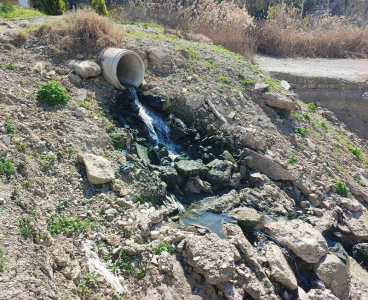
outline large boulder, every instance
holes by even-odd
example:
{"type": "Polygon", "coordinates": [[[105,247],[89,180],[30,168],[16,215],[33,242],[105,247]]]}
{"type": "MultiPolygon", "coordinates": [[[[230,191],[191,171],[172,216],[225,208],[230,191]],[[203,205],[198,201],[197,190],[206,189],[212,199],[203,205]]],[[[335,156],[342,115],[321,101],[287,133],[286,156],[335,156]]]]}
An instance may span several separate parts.
{"type": "Polygon", "coordinates": [[[339,298],[338,298],[332,294],[331,290],[327,289],[321,290],[323,289],[311,289],[307,294],[309,300],[339,300],[339,298]]]}
{"type": "Polygon", "coordinates": [[[232,277],[235,270],[235,261],[239,254],[233,245],[231,245],[228,241],[220,239],[217,234],[209,234],[204,236],[191,236],[186,239],[186,254],[188,257],[188,264],[194,268],[196,272],[204,275],[208,283],[214,285],[229,281],[232,277]]]}
{"type": "Polygon", "coordinates": [[[201,160],[182,160],[178,162],[177,162],[175,166],[179,174],[188,177],[193,177],[201,175],[204,175],[207,171],[207,169],[201,160]]]}
{"type": "Polygon", "coordinates": [[[277,245],[272,243],[266,246],[266,257],[269,263],[271,271],[271,277],[276,281],[282,284],[291,290],[298,289],[297,280],[282,251],[277,245]]]}
{"type": "Polygon", "coordinates": [[[326,241],[320,232],[312,227],[313,226],[299,219],[297,219],[290,221],[270,222],[264,224],[264,228],[268,234],[276,238],[295,253],[299,257],[309,263],[318,263],[321,258],[329,252],[328,246],[326,241]]]}
{"type": "Polygon", "coordinates": [[[298,179],[298,174],[294,171],[288,170],[283,167],[279,164],[275,162],[270,158],[264,155],[259,154],[252,150],[248,150],[243,152],[242,156],[245,157],[246,163],[248,167],[258,170],[262,173],[275,180],[288,180],[292,181],[298,179]]]}
{"type": "Polygon", "coordinates": [[[289,112],[299,108],[301,107],[294,101],[290,98],[285,95],[283,95],[279,93],[268,92],[263,94],[263,99],[265,104],[273,108],[287,110],[289,112]]]}
{"type": "Polygon", "coordinates": [[[353,300],[364,300],[368,299],[368,274],[353,258],[349,257],[346,267],[347,267],[347,273],[349,280],[349,285],[350,299],[353,300]]]}
{"type": "Polygon", "coordinates": [[[210,163],[212,167],[211,168],[207,174],[207,180],[212,184],[224,184],[229,182],[231,178],[232,163],[228,161],[222,160],[217,160],[216,158],[216,160],[210,163]]]}
{"type": "Polygon", "coordinates": [[[101,70],[100,66],[96,63],[91,61],[78,61],[73,64],[73,66],[74,72],[81,77],[85,79],[90,77],[94,77],[99,75],[101,74],[101,70]]]}
{"type": "Polygon", "coordinates": [[[229,216],[233,218],[238,222],[239,226],[246,229],[247,228],[251,228],[256,227],[260,220],[261,215],[254,209],[249,207],[238,207],[229,212],[229,216]]]}
{"type": "Polygon", "coordinates": [[[348,214],[349,213],[344,213],[344,221],[352,234],[356,238],[364,240],[368,240],[368,211],[364,209],[364,210],[348,214]]]}
{"type": "Polygon", "coordinates": [[[88,181],[92,184],[104,184],[110,182],[115,179],[114,171],[110,163],[107,159],[100,156],[95,155],[91,154],[79,154],[78,161],[84,164],[86,168],[87,175],[88,181]]]}
{"type": "Polygon", "coordinates": [[[315,272],[319,279],[324,282],[327,288],[331,289],[332,293],[336,296],[341,300],[347,299],[349,294],[348,289],[348,283],[347,270],[345,265],[335,254],[329,254],[324,257],[321,260],[314,268],[315,272]]]}
{"type": "Polygon", "coordinates": [[[220,197],[219,197],[212,202],[207,209],[207,211],[209,211],[217,213],[224,213],[235,207],[240,205],[240,198],[236,190],[234,189],[228,193],[220,197]]]}

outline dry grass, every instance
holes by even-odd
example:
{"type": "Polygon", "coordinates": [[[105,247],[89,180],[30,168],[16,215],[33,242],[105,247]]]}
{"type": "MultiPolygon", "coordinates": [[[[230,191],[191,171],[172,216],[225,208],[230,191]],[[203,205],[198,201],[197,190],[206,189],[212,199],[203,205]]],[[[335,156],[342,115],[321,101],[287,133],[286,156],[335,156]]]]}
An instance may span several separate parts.
{"type": "Polygon", "coordinates": [[[268,18],[264,23],[260,25],[257,35],[258,45],[258,51],[264,54],[276,56],[297,57],[321,57],[332,58],[355,57],[364,57],[368,55],[368,51],[367,47],[368,41],[368,28],[357,27],[349,23],[346,18],[333,16],[323,16],[312,25],[307,19],[301,19],[298,10],[283,4],[270,9],[268,18]]]}
{"type": "Polygon", "coordinates": [[[211,0],[194,1],[194,3],[185,7],[181,6],[182,1],[170,0],[163,0],[159,2],[155,0],[148,0],[144,2],[138,0],[129,2],[131,3],[126,9],[126,17],[130,19],[136,20],[155,21],[168,26],[178,28],[185,36],[202,35],[208,38],[216,45],[221,45],[230,50],[241,54],[248,57],[253,53],[255,46],[255,42],[252,34],[254,27],[253,19],[244,9],[240,8],[234,3],[224,1],[219,4],[211,0]]]}
{"type": "Polygon", "coordinates": [[[99,15],[91,10],[85,9],[71,14],[63,19],[61,21],[47,24],[41,28],[38,32],[42,34],[48,34],[49,42],[55,46],[60,50],[66,50],[69,54],[80,53],[90,53],[92,54],[100,52],[104,47],[122,47],[125,42],[122,29],[117,28],[110,19],[99,15]]]}

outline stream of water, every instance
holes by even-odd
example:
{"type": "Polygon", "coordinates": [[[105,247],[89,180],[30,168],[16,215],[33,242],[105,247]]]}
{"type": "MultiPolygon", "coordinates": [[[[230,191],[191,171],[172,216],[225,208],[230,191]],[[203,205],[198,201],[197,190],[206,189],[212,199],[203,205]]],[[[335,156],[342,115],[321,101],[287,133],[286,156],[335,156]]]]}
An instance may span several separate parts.
{"type": "Polygon", "coordinates": [[[154,141],[155,145],[164,144],[169,152],[169,156],[173,161],[179,155],[177,151],[181,147],[174,143],[170,136],[170,129],[167,125],[164,119],[163,119],[147,108],[140,103],[135,87],[130,85],[126,85],[126,86],[135,102],[135,103],[139,109],[139,115],[146,127],[148,131],[150,138],[154,141]]]}

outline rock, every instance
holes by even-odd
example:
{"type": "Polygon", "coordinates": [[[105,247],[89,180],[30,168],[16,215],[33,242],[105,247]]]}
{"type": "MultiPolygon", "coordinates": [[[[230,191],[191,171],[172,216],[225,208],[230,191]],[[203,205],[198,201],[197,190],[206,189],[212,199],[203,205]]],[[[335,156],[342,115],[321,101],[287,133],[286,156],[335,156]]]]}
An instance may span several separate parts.
{"type": "Polygon", "coordinates": [[[231,180],[231,175],[232,163],[228,161],[216,160],[212,162],[212,166],[210,170],[208,171],[207,176],[207,180],[212,184],[222,184],[227,183],[231,180]]]}
{"type": "Polygon", "coordinates": [[[220,284],[220,288],[223,292],[226,299],[231,300],[242,300],[243,298],[242,294],[241,293],[238,289],[236,289],[232,283],[228,282],[225,282],[220,284]]]}
{"type": "Polygon", "coordinates": [[[362,210],[362,205],[356,199],[352,199],[348,198],[339,197],[336,203],[341,205],[345,208],[351,211],[357,212],[358,211],[362,210]]]}
{"type": "Polygon", "coordinates": [[[322,111],[322,116],[326,118],[328,120],[332,122],[338,122],[338,120],[335,116],[334,113],[326,109],[324,109],[323,113],[322,111]]]}
{"type": "Polygon", "coordinates": [[[278,93],[268,92],[270,93],[266,93],[262,94],[263,96],[264,103],[269,106],[273,108],[279,109],[283,109],[290,112],[296,109],[300,108],[298,104],[291,99],[285,95],[283,95],[278,93]]]}
{"type": "Polygon", "coordinates": [[[102,157],[91,154],[78,154],[78,162],[83,162],[86,168],[87,175],[88,181],[92,184],[104,184],[110,182],[115,179],[114,171],[111,166],[110,162],[106,159],[102,157]]]}
{"type": "Polygon", "coordinates": [[[97,76],[101,74],[101,69],[99,65],[94,62],[90,61],[78,61],[74,63],[73,67],[76,74],[85,79],[88,78],[97,76]]]}
{"type": "Polygon", "coordinates": [[[349,214],[348,213],[344,213],[344,221],[347,226],[354,237],[364,240],[368,240],[368,211],[366,210],[362,210],[364,211],[360,211],[349,214]]]}
{"type": "Polygon", "coordinates": [[[74,114],[75,116],[83,118],[87,116],[88,112],[85,108],[81,107],[77,108],[74,112],[74,114]]]}
{"type": "Polygon", "coordinates": [[[71,83],[78,84],[81,82],[81,77],[78,75],[72,73],[68,75],[68,78],[71,83]]]}
{"type": "Polygon", "coordinates": [[[263,183],[265,180],[266,176],[262,174],[259,172],[250,172],[249,177],[249,179],[250,183],[254,184],[259,183],[263,183]]]}
{"type": "Polygon", "coordinates": [[[209,211],[217,213],[224,213],[235,207],[240,205],[240,198],[238,194],[234,188],[233,190],[232,190],[228,193],[216,199],[211,203],[207,209],[207,211],[209,211]]]}
{"type": "Polygon", "coordinates": [[[262,83],[256,83],[254,87],[254,90],[258,92],[262,92],[263,91],[270,86],[268,85],[270,84],[262,83]]]}
{"type": "Polygon", "coordinates": [[[11,143],[11,137],[6,135],[2,137],[2,142],[3,142],[5,146],[9,147],[11,143]]]}
{"type": "Polygon", "coordinates": [[[266,232],[270,235],[276,238],[295,253],[299,257],[309,263],[315,263],[319,262],[320,258],[329,252],[327,242],[319,231],[315,229],[310,224],[298,219],[290,221],[270,222],[264,225],[266,232]]]}
{"type": "Polygon", "coordinates": [[[361,243],[354,245],[352,249],[352,255],[357,262],[359,263],[363,263],[364,265],[368,265],[368,243],[361,243]]]}
{"type": "Polygon", "coordinates": [[[181,160],[175,164],[175,166],[179,174],[180,174],[187,177],[193,177],[201,175],[203,175],[207,172],[207,168],[206,168],[201,160],[181,160]]]}
{"type": "Polygon", "coordinates": [[[348,186],[353,195],[360,197],[362,197],[364,201],[368,203],[368,188],[360,185],[356,182],[352,180],[350,181],[348,181],[348,186]]]}
{"type": "Polygon", "coordinates": [[[186,138],[190,135],[190,132],[186,125],[184,124],[185,123],[178,118],[177,118],[172,115],[170,115],[168,122],[168,126],[170,127],[173,139],[175,142],[179,142],[182,140],[186,138]]]}
{"type": "Polygon", "coordinates": [[[319,289],[312,289],[307,293],[309,300],[340,300],[335,296],[333,295],[329,289],[323,289],[325,290],[319,289]]]}
{"type": "Polygon", "coordinates": [[[261,217],[255,209],[248,207],[238,207],[240,208],[236,208],[231,211],[230,210],[229,216],[233,218],[238,222],[239,226],[243,228],[244,229],[249,228],[253,228],[257,226],[259,222],[261,217]]]}
{"type": "Polygon", "coordinates": [[[266,250],[266,257],[269,263],[271,271],[271,277],[276,281],[282,284],[291,290],[298,289],[297,280],[284,255],[281,249],[276,245],[272,243],[272,244],[267,245],[266,250]]]}
{"type": "Polygon", "coordinates": [[[310,300],[306,292],[300,287],[298,287],[298,299],[301,300],[310,300]]]}
{"type": "Polygon", "coordinates": [[[202,192],[211,193],[212,195],[212,190],[211,186],[208,182],[204,181],[203,181],[198,177],[193,177],[195,178],[190,178],[187,182],[184,188],[185,192],[198,194],[202,192]]]}
{"type": "Polygon", "coordinates": [[[262,173],[271,178],[275,180],[292,180],[290,181],[296,180],[299,176],[292,171],[286,169],[271,159],[263,155],[261,155],[251,150],[243,151],[242,156],[245,157],[246,163],[248,167],[258,170],[262,173]]]}
{"type": "Polygon", "coordinates": [[[167,184],[168,188],[174,189],[176,185],[178,180],[178,176],[177,172],[174,168],[170,167],[163,166],[159,166],[157,167],[160,173],[160,178],[167,184]]]}
{"type": "Polygon", "coordinates": [[[247,132],[246,133],[242,133],[241,138],[241,143],[243,147],[249,148],[253,150],[263,150],[265,149],[267,145],[267,141],[265,137],[263,136],[257,135],[256,137],[254,134],[247,132]]]}
{"type": "Polygon", "coordinates": [[[318,207],[320,205],[321,201],[320,202],[319,197],[316,193],[312,193],[308,195],[308,201],[314,205],[316,207],[318,207]]]}
{"type": "Polygon", "coordinates": [[[368,298],[368,272],[363,269],[353,258],[349,257],[347,264],[347,272],[349,280],[349,285],[350,299],[353,300],[367,300],[368,298]]]}
{"type": "Polygon", "coordinates": [[[165,212],[162,210],[156,210],[152,212],[148,215],[148,216],[152,224],[157,224],[163,221],[163,219],[165,212]]]}
{"type": "Polygon", "coordinates": [[[4,204],[5,203],[5,199],[4,198],[0,198],[0,205],[4,204]]]}
{"type": "Polygon", "coordinates": [[[283,80],[281,80],[280,82],[281,88],[282,86],[285,90],[289,90],[291,86],[290,85],[287,81],[283,80]]]}
{"type": "Polygon", "coordinates": [[[158,239],[159,235],[159,231],[154,230],[152,231],[151,232],[151,239],[154,240],[158,239]]]}
{"type": "Polygon", "coordinates": [[[348,290],[348,280],[346,267],[336,255],[332,254],[328,254],[322,258],[320,262],[314,267],[315,272],[319,279],[323,281],[327,288],[331,289],[332,293],[336,296],[341,300],[347,299],[348,295],[349,295],[348,290]]]}
{"type": "Polygon", "coordinates": [[[215,234],[208,234],[204,236],[191,236],[186,239],[186,251],[188,258],[188,264],[194,268],[196,272],[204,275],[208,283],[214,285],[229,281],[232,277],[232,275],[235,270],[235,251],[238,251],[229,242],[222,240],[215,234]]]}
{"type": "Polygon", "coordinates": [[[120,207],[129,208],[133,208],[134,206],[134,205],[130,200],[123,198],[117,198],[116,201],[116,205],[117,203],[120,207]]]}
{"type": "Polygon", "coordinates": [[[109,209],[108,209],[105,211],[106,219],[109,223],[110,222],[114,219],[117,214],[118,213],[116,209],[112,208],[111,208],[109,209]]]}

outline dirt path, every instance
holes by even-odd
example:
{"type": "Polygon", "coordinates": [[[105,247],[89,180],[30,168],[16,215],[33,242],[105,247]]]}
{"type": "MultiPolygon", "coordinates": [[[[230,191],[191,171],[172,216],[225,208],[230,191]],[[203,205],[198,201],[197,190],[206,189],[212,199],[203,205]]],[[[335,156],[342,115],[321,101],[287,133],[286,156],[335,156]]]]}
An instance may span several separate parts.
{"type": "Polygon", "coordinates": [[[41,16],[43,17],[38,17],[27,19],[18,19],[16,18],[12,19],[8,19],[0,18],[0,39],[5,34],[7,35],[12,32],[14,32],[32,27],[36,27],[39,26],[47,21],[51,21],[56,20],[62,18],[62,16],[41,16]]]}
{"type": "Polygon", "coordinates": [[[322,59],[318,58],[312,59],[281,59],[261,56],[257,56],[256,61],[261,70],[268,72],[275,75],[278,73],[287,73],[293,76],[299,76],[309,78],[324,78],[341,80],[349,82],[362,84],[368,82],[368,59],[322,59]]]}

